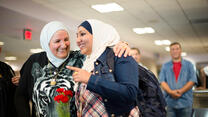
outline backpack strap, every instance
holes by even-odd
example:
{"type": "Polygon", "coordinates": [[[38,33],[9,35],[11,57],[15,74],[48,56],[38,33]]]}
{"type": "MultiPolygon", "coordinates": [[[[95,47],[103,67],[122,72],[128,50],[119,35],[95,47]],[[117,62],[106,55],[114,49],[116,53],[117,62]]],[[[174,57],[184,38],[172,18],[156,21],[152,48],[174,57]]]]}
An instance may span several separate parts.
{"type": "Polygon", "coordinates": [[[108,49],[107,52],[106,58],[107,56],[106,61],[109,68],[110,69],[112,70],[112,73],[114,73],[114,58],[115,56],[113,50],[111,48],[106,48],[108,49]]]}

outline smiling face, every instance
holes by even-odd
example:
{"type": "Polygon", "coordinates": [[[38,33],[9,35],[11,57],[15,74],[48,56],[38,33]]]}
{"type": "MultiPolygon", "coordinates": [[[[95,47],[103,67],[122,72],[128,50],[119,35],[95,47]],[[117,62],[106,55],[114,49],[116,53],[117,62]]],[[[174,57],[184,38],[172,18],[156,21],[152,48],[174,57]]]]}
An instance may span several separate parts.
{"type": "Polygon", "coordinates": [[[77,37],[77,41],[76,39],[77,44],[80,49],[82,54],[89,55],[91,54],[92,50],[93,39],[93,35],[84,28],[85,27],[79,26],[78,28],[77,37]]]}
{"type": "Polygon", "coordinates": [[[66,58],[69,52],[70,48],[70,43],[69,36],[67,32],[63,30],[60,30],[55,33],[54,34],[51,39],[49,43],[49,47],[54,56],[56,56],[58,58],[62,59],[66,58]]]}
{"type": "Polygon", "coordinates": [[[181,50],[182,52],[180,45],[176,44],[172,45],[170,47],[170,54],[174,62],[175,61],[180,61],[181,59],[181,50]]]}

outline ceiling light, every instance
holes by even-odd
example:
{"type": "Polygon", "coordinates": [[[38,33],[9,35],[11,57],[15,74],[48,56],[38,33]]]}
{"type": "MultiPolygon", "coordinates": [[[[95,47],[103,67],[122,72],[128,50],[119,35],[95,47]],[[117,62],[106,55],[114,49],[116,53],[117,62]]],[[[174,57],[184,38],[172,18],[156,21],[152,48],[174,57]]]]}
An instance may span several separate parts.
{"type": "Polygon", "coordinates": [[[33,53],[38,53],[44,51],[40,48],[35,48],[37,49],[30,49],[30,52],[33,53]]]}
{"type": "Polygon", "coordinates": [[[170,45],[172,43],[168,40],[156,40],[153,42],[157,45],[170,45]]]}
{"type": "Polygon", "coordinates": [[[5,45],[3,44],[5,43],[0,41],[0,45],[5,45]]]}
{"type": "Polygon", "coordinates": [[[168,40],[162,40],[163,45],[170,45],[172,43],[168,40]]]}
{"type": "Polygon", "coordinates": [[[17,57],[13,56],[9,56],[4,58],[6,59],[4,60],[17,60],[17,57]]]}
{"type": "Polygon", "coordinates": [[[162,45],[162,41],[158,40],[156,40],[153,42],[157,45],[162,45]]]}
{"type": "Polygon", "coordinates": [[[101,13],[106,13],[116,11],[123,11],[124,9],[119,5],[115,3],[109,3],[107,4],[102,4],[92,5],[91,7],[101,13]]]}
{"type": "Polygon", "coordinates": [[[145,30],[142,28],[133,28],[133,31],[138,34],[145,34],[145,30]]]}
{"type": "Polygon", "coordinates": [[[170,48],[169,47],[165,47],[165,50],[169,52],[170,50],[170,48]]]}
{"type": "Polygon", "coordinates": [[[182,52],[181,55],[182,56],[187,56],[187,53],[186,52],[182,52]]]}
{"type": "Polygon", "coordinates": [[[153,28],[149,27],[145,27],[144,29],[146,33],[155,33],[155,30],[153,28]]]}
{"type": "Polygon", "coordinates": [[[133,28],[133,31],[138,34],[143,34],[150,33],[154,33],[156,31],[152,28],[150,27],[147,27],[143,28],[133,28]]]}

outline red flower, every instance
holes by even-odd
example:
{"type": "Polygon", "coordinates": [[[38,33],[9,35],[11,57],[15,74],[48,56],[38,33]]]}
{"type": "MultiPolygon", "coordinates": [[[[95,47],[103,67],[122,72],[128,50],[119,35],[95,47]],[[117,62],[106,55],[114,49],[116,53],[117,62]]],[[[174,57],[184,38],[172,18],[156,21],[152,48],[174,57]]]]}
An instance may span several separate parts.
{"type": "Polygon", "coordinates": [[[63,96],[61,99],[61,100],[63,103],[67,103],[69,101],[69,97],[67,96],[63,96]]]}
{"type": "Polygon", "coordinates": [[[70,104],[69,102],[72,96],[73,96],[73,92],[70,90],[66,90],[63,88],[59,88],[55,90],[58,92],[58,95],[54,97],[54,101],[58,103],[57,105],[56,103],[56,109],[58,113],[59,117],[70,117],[70,111],[69,111],[70,109],[69,104],[70,104]]]}
{"type": "Polygon", "coordinates": [[[70,90],[66,90],[63,88],[58,88],[56,91],[60,94],[54,97],[55,102],[56,100],[59,104],[61,100],[62,103],[67,103],[72,96],[73,98],[73,92],[70,90]]]}
{"type": "Polygon", "coordinates": [[[65,90],[64,92],[65,96],[68,96],[73,97],[73,92],[70,90],[65,90]]]}
{"type": "Polygon", "coordinates": [[[63,88],[59,88],[56,90],[58,93],[62,93],[65,89],[63,88]]]}
{"type": "Polygon", "coordinates": [[[60,100],[63,100],[61,99],[65,96],[63,95],[58,95],[54,97],[54,100],[58,102],[59,104],[60,100]]]}

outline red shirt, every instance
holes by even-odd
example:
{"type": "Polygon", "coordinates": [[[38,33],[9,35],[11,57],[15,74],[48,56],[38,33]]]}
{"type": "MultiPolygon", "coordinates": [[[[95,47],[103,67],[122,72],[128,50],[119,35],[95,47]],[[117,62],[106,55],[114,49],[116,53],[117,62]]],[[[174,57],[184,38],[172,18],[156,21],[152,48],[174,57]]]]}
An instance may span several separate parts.
{"type": "Polygon", "coordinates": [[[181,68],[181,62],[173,62],[173,69],[176,81],[177,83],[178,78],[181,68]]]}

